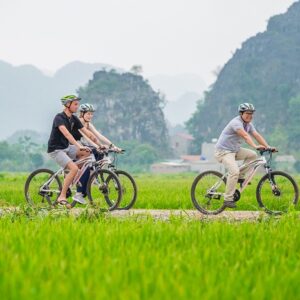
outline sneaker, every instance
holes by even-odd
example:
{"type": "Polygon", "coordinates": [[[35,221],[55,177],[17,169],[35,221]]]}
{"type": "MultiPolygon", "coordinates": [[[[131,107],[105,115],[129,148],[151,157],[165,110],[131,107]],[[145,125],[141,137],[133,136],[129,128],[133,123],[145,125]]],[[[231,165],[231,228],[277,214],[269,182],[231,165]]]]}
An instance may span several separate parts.
{"type": "Polygon", "coordinates": [[[230,208],[236,208],[236,203],[233,201],[224,201],[224,206],[230,208]]]}
{"type": "Polygon", "coordinates": [[[77,202],[81,204],[86,204],[86,202],[84,198],[83,197],[82,193],[76,193],[74,197],[72,199],[77,202]]]}

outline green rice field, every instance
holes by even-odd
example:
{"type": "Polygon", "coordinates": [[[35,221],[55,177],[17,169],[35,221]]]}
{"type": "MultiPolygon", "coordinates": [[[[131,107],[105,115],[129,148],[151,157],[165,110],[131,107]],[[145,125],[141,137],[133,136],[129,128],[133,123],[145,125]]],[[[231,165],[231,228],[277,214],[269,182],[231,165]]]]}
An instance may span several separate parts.
{"type": "MultiPolygon", "coordinates": [[[[192,209],[194,208],[191,201],[190,192],[191,186],[196,174],[192,173],[188,174],[157,175],[149,174],[140,174],[134,175],[138,189],[138,198],[134,208],[159,209],[192,209]]],[[[26,204],[24,193],[24,185],[28,174],[10,174],[0,173],[0,206],[16,206],[26,204]]],[[[238,203],[236,210],[257,210],[258,206],[255,195],[256,187],[258,181],[261,177],[256,177],[251,184],[243,193],[241,199],[238,203]]],[[[300,180],[300,176],[296,176],[297,183],[299,184],[300,180]]]]}
{"type": "MultiPolygon", "coordinates": [[[[278,217],[267,217],[254,221],[218,221],[196,220],[179,217],[172,217],[167,221],[157,220],[150,217],[133,217],[118,218],[98,212],[90,213],[86,211],[77,216],[66,213],[44,215],[37,211],[24,207],[23,185],[27,174],[0,174],[0,196],[1,206],[23,206],[22,210],[0,216],[0,294],[2,299],[199,299],[298,299],[300,292],[300,219],[297,211],[278,217]]],[[[189,191],[195,174],[182,175],[135,175],[140,193],[135,208],[182,209],[192,209],[189,191]]],[[[253,210],[257,208],[255,197],[255,184],[253,183],[245,193],[238,204],[238,210],[245,209],[253,210]]]]}

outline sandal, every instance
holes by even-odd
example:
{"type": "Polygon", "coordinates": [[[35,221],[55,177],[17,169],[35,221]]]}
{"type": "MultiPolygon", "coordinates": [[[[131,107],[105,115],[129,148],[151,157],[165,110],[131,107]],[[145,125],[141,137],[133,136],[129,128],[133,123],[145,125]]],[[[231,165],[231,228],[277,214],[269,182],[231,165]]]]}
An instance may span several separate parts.
{"type": "Polygon", "coordinates": [[[59,200],[61,201],[57,201],[57,204],[66,206],[66,208],[70,209],[71,208],[71,204],[66,200],[59,200]]]}

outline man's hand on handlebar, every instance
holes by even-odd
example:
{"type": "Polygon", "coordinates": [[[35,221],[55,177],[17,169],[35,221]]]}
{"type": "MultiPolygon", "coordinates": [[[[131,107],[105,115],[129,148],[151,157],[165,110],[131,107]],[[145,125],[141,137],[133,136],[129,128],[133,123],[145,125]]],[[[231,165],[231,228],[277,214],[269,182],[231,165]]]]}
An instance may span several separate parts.
{"type": "Polygon", "coordinates": [[[109,146],[103,145],[102,145],[98,147],[98,150],[103,151],[110,149],[107,147],[109,146]]]}
{"type": "Polygon", "coordinates": [[[78,149],[81,151],[83,151],[91,153],[91,149],[90,148],[85,146],[82,146],[78,149]]]}
{"type": "Polygon", "coordinates": [[[113,150],[118,153],[120,153],[124,151],[120,148],[116,146],[115,146],[111,149],[113,150]]]}
{"type": "Polygon", "coordinates": [[[258,145],[257,147],[256,145],[256,150],[261,151],[265,151],[278,152],[278,151],[276,147],[266,147],[262,145],[258,145]]]}
{"type": "Polygon", "coordinates": [[[269,149],[273,152],[278,152],[278,149],[275,147],[269,147],[269,149]]]}
{"type": "Polygon", "coordinates": [[[262,150],[266,150],[266,147],[262,145],[258,145],[254,148],[256,148],[256,150],[261,151],[262,150]]]}

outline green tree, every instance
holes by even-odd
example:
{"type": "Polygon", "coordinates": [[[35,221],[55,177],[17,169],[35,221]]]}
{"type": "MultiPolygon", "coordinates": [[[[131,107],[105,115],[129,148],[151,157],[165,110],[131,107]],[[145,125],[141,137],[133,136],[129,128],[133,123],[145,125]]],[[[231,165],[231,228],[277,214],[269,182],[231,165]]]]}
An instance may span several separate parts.
{"type": "Polygon", "coordinates": [[[165,99],[160,97],[159,93],[155,92],[143,77],[130,73],[125,73],[121,74],[114,72],[99,71],[94,74],[93,78],[86,86],[79,89],[79,95],[87,101],[96,105],[97,109],[94,119],[94,125],[111,139],[116,142],[129,141],[133,140],[143,144],[149,144],[156,148],[163,155],[168,155],[170,151],[167,128],[162,108],[165,99]]]}

